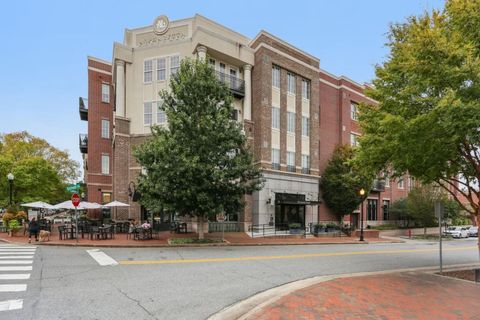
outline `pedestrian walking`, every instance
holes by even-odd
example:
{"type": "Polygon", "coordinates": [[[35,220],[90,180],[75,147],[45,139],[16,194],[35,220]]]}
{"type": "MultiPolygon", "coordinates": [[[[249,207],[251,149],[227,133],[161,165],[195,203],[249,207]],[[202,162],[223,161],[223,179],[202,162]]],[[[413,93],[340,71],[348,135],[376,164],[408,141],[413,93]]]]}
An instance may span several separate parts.
{"type": "Polygon", "coordinates": [[[31,243],[31,238],[33,234],[35,237],[35,241],[38,241],[39,225],[34,216],[29,223],[28,231],[29,229],[29,243],[31,243]]]}

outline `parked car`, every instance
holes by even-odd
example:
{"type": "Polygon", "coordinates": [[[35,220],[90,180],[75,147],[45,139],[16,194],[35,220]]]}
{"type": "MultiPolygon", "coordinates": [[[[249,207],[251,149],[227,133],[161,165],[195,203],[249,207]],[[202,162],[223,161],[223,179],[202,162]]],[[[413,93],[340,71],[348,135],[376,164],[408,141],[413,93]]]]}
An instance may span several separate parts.
{"type": "Polygon", "coordinates": [[[449,227],[444,233],[445,235],[449,235],[453,237],[454,238],[465,238],[469,237],[469,235],[467,227],[449,227]]]}
{"type": "Polygon", "coordinates": [[[478,237],[478,228],[480,227],[476,226],[473,226],[469,228],[468,233],[470,237],[478,237]]]}

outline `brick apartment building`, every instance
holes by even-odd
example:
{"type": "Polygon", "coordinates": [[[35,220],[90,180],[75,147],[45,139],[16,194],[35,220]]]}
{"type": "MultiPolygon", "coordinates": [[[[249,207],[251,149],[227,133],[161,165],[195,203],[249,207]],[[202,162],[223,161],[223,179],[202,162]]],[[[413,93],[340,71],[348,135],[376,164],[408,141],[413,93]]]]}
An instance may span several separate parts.
{"type": "MultiPolygon", "coordinates": [[[[253,40],[199,15],[194,17],[170,22],[166,16],[157,17],[153,24],[145,27],[126,30],[123,43],[114,43],[112,63],[88,57],[89,79],[88,108],[85,99],[80,98],[80,115],[83,121],[88,119],[88,141],[80,139],[80,147],[84,157],[85,178],[88,189],[88,200],[101,203],[116,200],[129,203],[132,207],[116,211],[118,219],[132,218],[145,220],[149,213],[136,201],[136,179],[142,169],[132,155],[132,150],[150,136],[152,125],[166,125],[168,120],[160,109],[159,90],[167,88],[170,76],[176,73],[181,59],[188,57],[207,60],[216,71],[218,78],[230,88],[234,98],[234,119],[243,124],[245,133],[253,147],[256,165],[261,167],[266,183],[262,190],[246,197],[246,205],[243,211],[230,219],[238,220],[242,230],[252,225],[274,223],[279,224],[296,222],[305,224],[334,220],[325,205],[319,201],[319,181],[336,145],[348,143],[355,145],[360,132],[357,120],[357,104],[363,101],[373,103],[364,94],[364,86],[344,77],[337,77],[321,69],[319,59],[262,30],[253,40]]],[[[391,202],[407,194],[412,182],[406,177],[397,181],[386,181],[385,192],[372,190],[365,203],[365,218],[368,224],[377,224],[389,219],[388,209],[391,202]]],[[[358,213],[346,218],[357,225],[358,213]]],[[[173,217],[161,216],[166,222],[173,217]]]]}

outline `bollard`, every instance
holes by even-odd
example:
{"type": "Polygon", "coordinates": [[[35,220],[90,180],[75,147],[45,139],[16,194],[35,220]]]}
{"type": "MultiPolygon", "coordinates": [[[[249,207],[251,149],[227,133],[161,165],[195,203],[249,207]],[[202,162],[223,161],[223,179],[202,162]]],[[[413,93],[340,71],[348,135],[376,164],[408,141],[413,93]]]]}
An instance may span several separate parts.
{"type": "Polygon", "coordinates": [[[408,231],[408,237],[411,238],[412,234],[412,232],[410,228],[408,231]]]}
{"type": "Polygon", "coordinates": [[[480,269],[475,269],[475,281],[476,283],[480,283],[480,269]]]}

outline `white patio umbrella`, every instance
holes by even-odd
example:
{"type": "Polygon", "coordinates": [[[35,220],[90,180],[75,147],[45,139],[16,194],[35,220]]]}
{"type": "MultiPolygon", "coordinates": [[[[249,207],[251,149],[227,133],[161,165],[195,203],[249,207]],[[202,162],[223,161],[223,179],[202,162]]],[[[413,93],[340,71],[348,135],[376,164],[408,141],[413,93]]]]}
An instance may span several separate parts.
{"type": "Polygon", "coordinates": [[[35,202],[33,202],[29,203],[21,204],[21,206],[26,207],[42,209],[46,209],[51,210],[55,209],[55,207],[45,202],[39,201],[35,202]]]}
{"type": "MultiPolygon", "coordinates": [[[[98,209],[102,208],[102,206],[96,203],[93,203],[82,201],[77,208],[79,210],[94,209],[98,209]]],[[[73,205],[71,200],[68,200],[61,203],[54,205],[54,209],[70,209],[72,210],[76,208],[73,205]]]]}
{"type": "MultiPolygon", "coordinates": [[[[115,200],[115,201],[106,204],[102,207],[108,208],[117,207],[130,207],[130,205],[125,203],[120,202],[115,200]]],[[[117,217],[117,212],[115,209],[115,221],[117,217]]]]}

